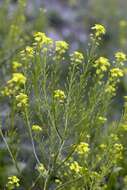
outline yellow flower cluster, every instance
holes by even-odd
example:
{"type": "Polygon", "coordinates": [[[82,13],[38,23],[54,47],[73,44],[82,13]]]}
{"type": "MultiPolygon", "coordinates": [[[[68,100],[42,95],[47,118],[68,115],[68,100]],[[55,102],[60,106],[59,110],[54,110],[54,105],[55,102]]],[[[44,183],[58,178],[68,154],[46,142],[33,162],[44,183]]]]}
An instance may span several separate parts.
{"type": "Polygon", "coordinates": [[[127,57],[126,54],[125,54],[122,52],[117,52],[115,55],[115,57],[117,62],[123,62],[127,61],[127,57]]]}
{"type": "Polygon", "coordinates": [[[42,132],[42,128],[38,125],[33,125],[32,127],[32,131],[35,132],[40,133],[38,132],[42,132]]]}
{"type": "Polygon", "coordinates": [[[113,81],[118,79],[124,76],[123,70],[118,68],[114,68],[110,70],[111,76],[110,75],[110,80],[113,81]]]}
{"type": "Polygon", "coordinates": [[[19,181],[20,181],[17,176],[10,176],[12,177],[8,177],[7,189],[10,190],[14,190],[15,188],[20,186],[19,181]]]}
{"type": "Polygon", "coordinates": [[[110,71],[110,73],[109,80],[107,84],[106,91],[107,92],[110,94],[115,95],[116,90],[116,86],[117,84],[120,80],[120,78],[124,76],[124,73],[122,69],[118,68],[112,68],[110,71]]]}
{"type": "Polygon", "coordinates": [[[21,87],[25,85],[26,81],[26,77],[21,73],[14,73],[13,72],[12,77],[11,79],[7,81],[7,85],[5,86],[2,92],[2,95],[6,96],[10,96],[16,94],[16,92],[18,92],[21,87]]]}
{"type": "Polygon", "coordinates": [[[74,171],[76,173],[81,173],[79,172],[83,169],[82,168],[77,161],[72,162],[69,166],[70,170],[74,171]]]}
{"type": "Polygon", "coordinates": [[[117,68],[116,66],[116,68],[112,68],[110,72],[109,82],[110,84],[108,88],[108,91],[115,94],[116,89],[116,85],[120,80],[120,78],[124,76],[124,69],[122,69],[121,65],[122,67],[124,63],[127,59],[126,53],[125,55],[123,52],[117,52],[115,55],[116,61],[117,68]]]}
{"type": "Polygon", "coordinates": [[[21,56],[23,60],[26,60],[28,58],[33,58],[34,56],[34,51],[33,47],[29,46],[26,46],[25,50],[22,50],[20,53],[21,56]]]}
{"type": "Polygon", "coordinates": [[[26,77],[21,73],[13,73],[12,75],[12,79],[11,79],[6,83],[13,86],[14,84],[19,85],[25,85],[26,81],[26,77]]]}
{"type": "Polygon", "coordinates": [[[94,66],[96,69],[96,74],[101,77],[103,77],[103,73],[107,71],[110,66],[110,63],[108,59],[104,57],[102,57],[98,58],[95,62],[94,66]]]}
{"type": "Polygon", "coordinates": [[[55,58],[53,59],[57,60],[64,59],[64,56],[63,55],[65,54],[69,47],[68,43],[67,43],[64,41],[56,41],[55,44],[55,58]]]}
{"type": "Polygon", "coordinates": [[[123,155],[123,149],[124,149],[122,144],[116,143],[115,143],[113,147],[112,154],[113,152],[114,158],[114,163],[118,162],[117,161],[122,159],[123,158],[122,153],[123,155]]]}
{"type": "Polygon", "coordinates": [[[37,167],[38,172],[45,177],[46,177],[47,173],[47,171],[43,163],[40,163],[37,167]]]}
{"type": "Polygon", "coordinates": [[[16,92],[7,86],[5,86],[3,90],[1,92],[2,95],[5,96],[10,96],[14,94],[16,92]]]}
{"type": "Polygon", "coordinates": [[[106,90],[105,91],[110,94],[115,95],[116,89],[117,88],[113,85],[109,85],[111,84],[107,85],[106,90]]]}
{"type": "Polygon", "coordinates": [[[63,103],[66,98],[66,96],[64,92],[64,91],[57,89],[59,90],[55,90],[54,93],[54,98],[60,102],[61,103],[63,103]]]}
{"type": "Polygon", "coordinates": [[[82,53],[77,51],[76,51],[72,54],[71,55],[71,62],[76,64],[77,65],[82,63],[84,59],[84,57],[82,53]]]}
{"type": "Polygon", "coordinates": [[[13,71],[16,72],[17,70],[18,69],[23,66],[22,65],[22,64],[16,61],[13,61],[12,66],[13,71]]]}
{"type": "Polygon", "coordinates": [[[56,41],[56,53],[60,54],[64,54],[69,47],[69,45],[64,41],[56,41]]]}
{"type": "Polygon", "coordinates": [[[45,168],[43,164],[41,163],[40,163],[37,168],[40,173],[45,171],[45,168]]]}
{"type": "Polygon", "coordinates": [[[53,40],[51,38],[47,37],[45,33],[40,32],[36,32],[34,35],[34,39],[35,41],[34,45],[36,45],[40,47],[38,48],[42,48],[42,46],[46,46],[51,45],[53,44],[53,40]]]}
{"type": "Polygon", "coordinates": [[[82,142],[77,146],[75,151],[80,155],[82,155],[86,154],[90,151],[89,144],[84,142],[82,142]]]}
{"type": "Polygon", "coordinates": [[[95,24],[95,26],[94,26],[90,29],[95,30],[95,35],[96,37],[100,37],[100,36],[105,34],[106,32],[106,30],[104,26],[100,24],[95,24]]]}
{"type": "Polygon", "coordinates": [[[33,57],[34,55],[34,51],[32,47],[28,46],[25,48],[26,53],[29,57],[33,57]]]}
{"type": "Polygon", "coordinates": [[[23,93],[18,93],[20,94],[16,95],[17,107],[22,108],[24,108],[28,106],[28,96],[27,95],[23,93]]]}

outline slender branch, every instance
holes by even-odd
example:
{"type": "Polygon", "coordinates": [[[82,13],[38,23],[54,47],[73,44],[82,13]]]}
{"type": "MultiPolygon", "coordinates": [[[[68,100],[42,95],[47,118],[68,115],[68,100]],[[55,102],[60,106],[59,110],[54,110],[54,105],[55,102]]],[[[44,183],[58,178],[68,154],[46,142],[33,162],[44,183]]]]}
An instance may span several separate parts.
{"type": "Polygon", "coordinates": [[[37,162],[39,165],[41,163],[37,155],[35,148],[34,141],[31,128],[30,123],[28,117],[27,110],[25,110],[25,115],[28,128],[29,134],[29,135],[31,139],[32,146],[34,155],[37,162]]]}
{"type": "Polygon", "coordinates": [[[41,178],[41,174],[39,175],[38,176],[35,180],[32,185],[28,190],[32,190],[35,186],[40,178],[41,178]]]}
{"type": "Polygon", "coordinates": [[[71,180],[57,187],[56,190],[58,190],[64,188],[65,186],[78,181],[82,179],[84,176],[82,176],[76,179],[72,180],[71,180]]]}
{"type": "Polygon", "coordinates": [[[1,127],[0,125],[0,134],[6,146],[12,160],[12,161],[16,168],[19,174],[20,172],[21,174],[21,172],[16,161],[10,148],[6,139],[3,134],[1,127]]]}

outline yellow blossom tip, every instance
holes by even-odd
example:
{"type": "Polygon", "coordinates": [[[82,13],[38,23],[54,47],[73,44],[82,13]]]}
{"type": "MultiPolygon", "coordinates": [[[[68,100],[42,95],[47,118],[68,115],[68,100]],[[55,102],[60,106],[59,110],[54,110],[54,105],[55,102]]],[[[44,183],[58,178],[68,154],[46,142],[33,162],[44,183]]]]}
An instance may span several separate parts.
{"type": "Polygon", "coordinates": [[[98,37],[105,34],[106,32],[106,30],[104,26],[100,24],[95,24],[95,26],[94,26],[90,29],[95,30],[95,34],[97,38],[98,37]]]}

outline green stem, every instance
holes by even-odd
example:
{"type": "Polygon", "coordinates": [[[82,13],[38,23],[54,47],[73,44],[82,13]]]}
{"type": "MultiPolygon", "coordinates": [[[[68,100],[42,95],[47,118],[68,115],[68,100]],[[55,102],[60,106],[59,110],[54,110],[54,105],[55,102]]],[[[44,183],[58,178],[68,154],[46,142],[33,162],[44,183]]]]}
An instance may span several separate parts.
{"type": "Polygon", "coordinates": [[[35,180],[32,185],[28,190],[32,190],[34,188],[41,176],[41,173],[35,180]]]}
{"type": "Polygon", "coordinates": [[[36,160],[39,165],[40,163],[40,161],[37,155],[35,148],[34,141],[32,133],[31,127],[28,116],[27,110],[25,110],[26,123],[27,123],[29,134],[31,141],[34,155],[36,160]]]}
{"type": "Polygon", "coordinates": [[[71,76],[69,84],[69,88],[68,93],[66,106],[65,115],[65,124],[64,135],[64,139],[61,143],[61,144],[58,155],[58,157],[61,152],[63,148],[66,138],[66,134],[68,125],[68,121],[69,115],[68,116],[69,110],[68,111],[69,107],[71,95],[72,86],[74,81],[75,66],[75,64],[73,67],[71,76]]]}
{"type": "Polygon", "coordinates": [[[0,133],[3,140],[6,146],[12,160],[13,164],[14,164],[16,169],[17,169],[17,170],[20,175],[21,172],[16,161],[10,148],[5,137],[4,136],[0,125],[0,133]]]}
{"type": "Polygon", "coordinates": [[[12,107],[10,115],[10,119],[11,129],[14,130],[14,126],[15,112],[15,103],[16,102],[12,101],[12,107]]]}
{"type": "Polygon", "coordinates": [[[82,179],[84,176],[82,176],[76,179],[72,180],[71,180],[57,187],[56,190],[58,190],[66,187],[66,186],[78,181],[82,179]]]}
{"type": "Polygon", "coordinates": [[[49,167],[47,174],[46,180],[45,181],[43,190],[48,190],[49,188],[49,184],[51,177],[51,168],[49,167]]]}

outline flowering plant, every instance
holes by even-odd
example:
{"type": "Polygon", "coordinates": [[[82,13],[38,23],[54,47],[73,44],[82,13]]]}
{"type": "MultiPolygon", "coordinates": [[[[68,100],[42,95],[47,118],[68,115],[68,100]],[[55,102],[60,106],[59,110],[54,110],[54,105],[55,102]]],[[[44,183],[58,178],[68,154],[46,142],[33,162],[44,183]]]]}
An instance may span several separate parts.
{"type": "MultiPolygon", "coordinates": [[[[7,79],[1,84],[0,99],[2,104],[8,105],[9,109],[5,124],[1,121],[0,130],[0,134],[10,157],[9,161],[13,164],[16,175],[11,175],[5,179],[6,183],[1,188],[11,190],[23,188],[24,189],[62,190],[105,190],[111,189],[111,181],[114,176],[115,180],[120,171],[123,170],[122,164],[125,160],[126,150],[126,145],[123,139],[127,128],[127,98],[125,97],[124,113],[121,115],[120,120],[110,121],[109,117],[111,104],[114,98],[117,94],[118,85],[124,76],[124,65],[127,60],[126,54],[120,51],[115,53],[113,62],[104,56],[97,56],[97,50],[101,43],[102,37],[106,33],[106,29],[103,25],[97,24],[91,28],[90,43],[85,53],[78,50],[71,52],[69,44],[64,41],[55,41],[42,32],[35,32],[28,41],[27,45],[23,44],[25,47],[20,49],[14,57],[11,66],[7,67],[9,75],[7,79]],[[22,168],[20,162],[26,162],[22,168]],[[28,145],[28,150],[25,146],[28,145]]],[[[124,177],[123,182],[126,186],[127,177],[123,175],[124,177]]],[[[23,9],[25,1],[20,1],[23,9]]],[[[13,25],[12,30],[17,29],[13,25]]]]}

